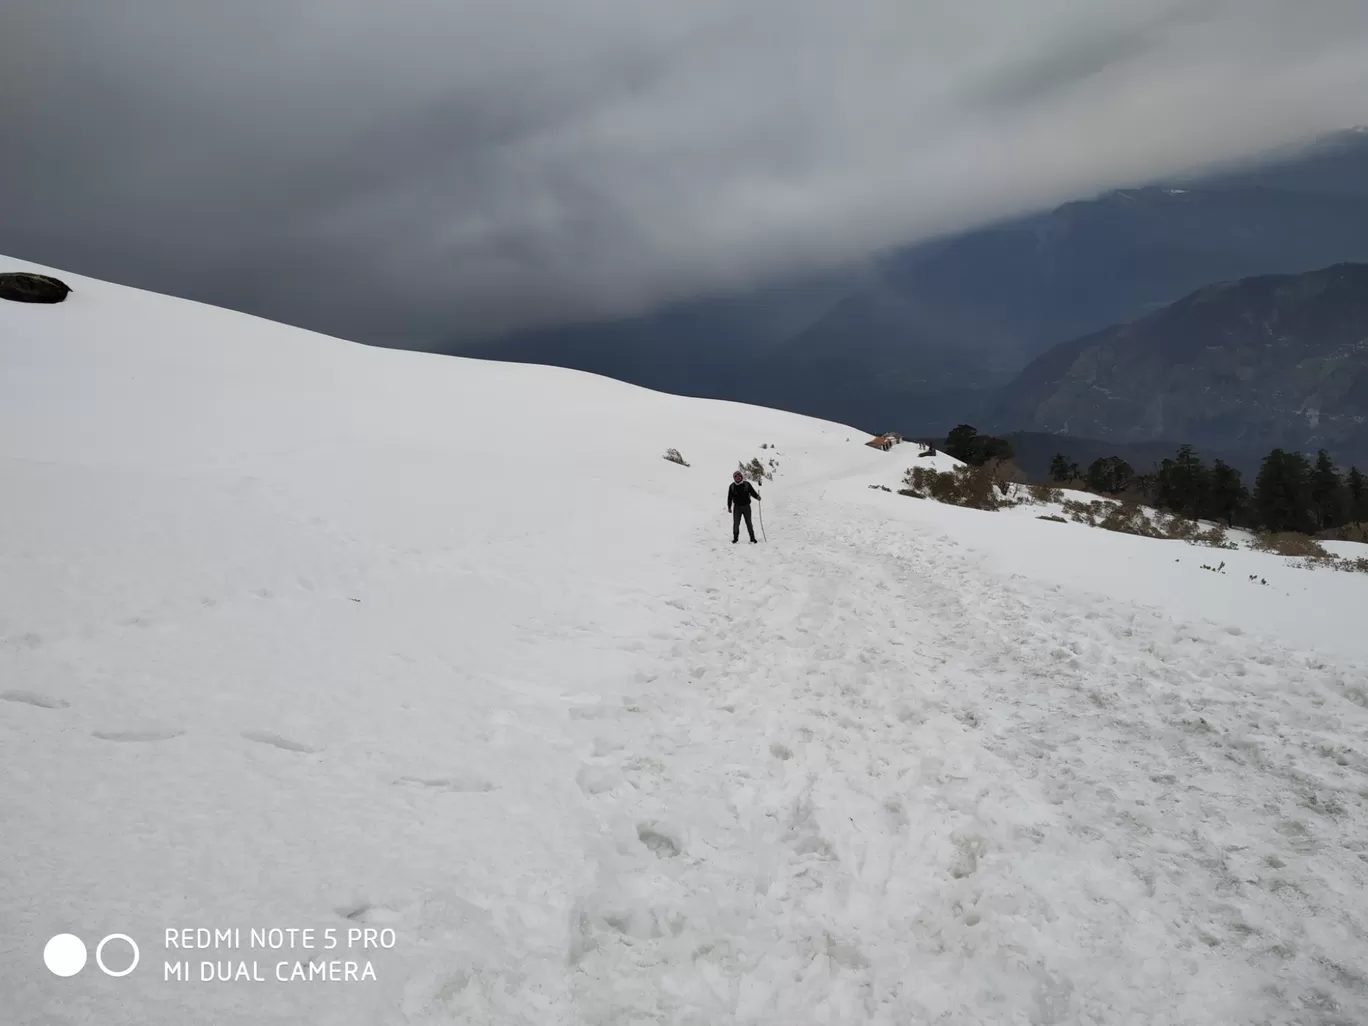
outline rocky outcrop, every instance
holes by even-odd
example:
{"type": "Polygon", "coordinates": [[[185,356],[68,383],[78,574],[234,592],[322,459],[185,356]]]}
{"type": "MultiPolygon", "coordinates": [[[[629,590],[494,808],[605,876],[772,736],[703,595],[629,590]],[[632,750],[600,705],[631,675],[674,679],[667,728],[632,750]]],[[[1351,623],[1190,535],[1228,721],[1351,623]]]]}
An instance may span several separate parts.
{"type": "Polygon", "coordinates": [[[18,302],[51,304],[63,302],[71,290],[64,282],[50,276],[21,272],[0,273],[0,298],[18,302]]]}

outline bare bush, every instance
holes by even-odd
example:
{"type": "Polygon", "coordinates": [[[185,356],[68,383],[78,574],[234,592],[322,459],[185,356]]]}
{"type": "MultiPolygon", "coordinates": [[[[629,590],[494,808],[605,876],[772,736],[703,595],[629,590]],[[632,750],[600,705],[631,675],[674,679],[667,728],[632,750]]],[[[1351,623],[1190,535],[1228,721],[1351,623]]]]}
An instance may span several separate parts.
{"type": "Polygon", "coordinates": [[[995,459],[989,461],[984,465],[991,467],[994,482],[1003,496],[1007,496],[1012,492],[1013,486],[1025,485],[1028,480],[1028,476],[1016,463],[1009,459],[995,459]]]}
{"type": "Polygon", "coordinates": [[[1062,504],[1063,510],[1072,522],[1083,523],[1093,527],[1099,526],[1099,519],[1106,516],[1112,504],[1106,503],[1100,500],[1095,500],[1085,503],[1079,500],[1065,500],[1062,504]]]}
{"type": "Polygon", "coordinates": [[[1158,530],[1161,532],[1160,536],[1173,540],[1194,542],[1199,530],[1198,524],[1191,520],[1173,514],[1159,513],[1156,517],[1158,530]]]}
{"type": "Polygon", "coordinates": [[[906,472],[900,494],[921,498],[930,498],[946,504],[983,510],[996,510],[1007,504],[998,495],[994,467],[986,465],[981,467],[959,466],[952,472],[943,472],[919,466],[911,468],[906,472]]]}
{"type": "Polygon", "coordinates": [[[1157,537],[1158,531],[1143,508],[1131,501],[1123,501],[1115,505],[1104,514],[1097,525],[1102,529],[1146,537],[1157,537]]]}
{"type": "Polygon", "coordinates": [[[1307,535],[1295,532],[1260,533],[1255,539],[1254,546],[1262,550],[1284,556],[1323,560],[1329,560],[1333,558],[1317,541],[1307,535]]]}
{"type": "Polygon", "coordinates": [[[1045,504],[1049,503],[1060,504],[1064,502],[1064,493],[1062,489],[1043,484],[1030,484],[1027,488],[1027,492],[1031,500],[1038,504],[1045,504]]]}
{"type": "Polygon", "coordinates": [[[1320,532],[1316,537],[1320,540],[1345,541],[1360,543],[1368,543],[1368,521],[1363,522],[1352,522],[1320,532]]]}
{"type": "Polygon", "coordinates": [[[1214,524],[1207,528],[1197,532],[1192,540],[1197,544],[1224,549],[1235,549],[1239,547],[1234,542],[1229,540],[1226,529],[1218,524],[1214,524]]]}
{"type": "Polygon", "coordinates": [[[1252,544],[1259,549],[1302,561],[1292,565],[1310,569],[1325,568],[1342,571],[1368,573],[1368,557],[1345,558],[1333,554],[1320,545],[1318,541],[1306,535],[1294,532],[1278,532],[1258,535],[1252,544]]]}
{"type": "Polygon", "coordinates": [[[757,484],[772,478],[771,470],[777,467],[777,460],[769,460],[770,470],[757,457],[748,462],[738,462],[738,468],[747,479],[757,484]]]}

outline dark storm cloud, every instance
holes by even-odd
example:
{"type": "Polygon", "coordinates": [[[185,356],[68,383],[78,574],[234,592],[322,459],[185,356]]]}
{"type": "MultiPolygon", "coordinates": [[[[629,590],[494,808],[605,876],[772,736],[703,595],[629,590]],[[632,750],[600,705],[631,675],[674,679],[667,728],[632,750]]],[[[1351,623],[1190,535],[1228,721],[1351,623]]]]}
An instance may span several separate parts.
{"type": "Polygon", "coordinates": [[[412,344],[570,317],[632,311],[655,302],[852,260],[886,246],[1203,163],[1239,157],[1364,120],[1368,102],[1368,5],[1359,0],[957,0],[923,4],[905,0],[393,0],[250,0],[214,5],[165,0],[5,0],[0,56],[0,251],[373,341],[412,344]]]}

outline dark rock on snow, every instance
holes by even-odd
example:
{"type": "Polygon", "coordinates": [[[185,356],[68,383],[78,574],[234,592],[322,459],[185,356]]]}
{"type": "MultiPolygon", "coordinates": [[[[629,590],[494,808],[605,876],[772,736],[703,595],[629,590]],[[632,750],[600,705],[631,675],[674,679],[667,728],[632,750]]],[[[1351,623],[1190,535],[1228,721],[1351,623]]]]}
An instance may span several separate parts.
{"type": "Polygon", "coordinates": [[[13,272],[0,274],[0,299],[32,303],[58,303],[63,301],[71,290],[66,284],[56,278],[32,273],[13,272]]]}

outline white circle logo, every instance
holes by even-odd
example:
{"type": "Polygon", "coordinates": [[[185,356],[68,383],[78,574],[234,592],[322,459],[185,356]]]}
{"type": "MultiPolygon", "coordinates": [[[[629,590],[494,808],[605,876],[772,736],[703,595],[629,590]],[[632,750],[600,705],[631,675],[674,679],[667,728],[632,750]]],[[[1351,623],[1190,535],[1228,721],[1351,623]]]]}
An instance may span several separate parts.
{"type": "MultiPolygon", "coordinates": [[[[138,947],[131,937],[123,934],[112,934],[103,938],[97,946],[95,957],[97,964],[101,970],[111,977],[123,977],[132,972],[139,962],[140,952],[138,947]],[[102,960],[102,953],[105,946],[110,940],[122,940],[128,943],[133,951],[133,958],[131,963],[126,969],[116,972],[111,970],[105,966],[102,960]]],[[[84,949],[82,945],[82,962],[84,962],[84,949]]]]}
{"type": "Polygon", "coordinates": [[[70,977],[79,973],[85,966],[88,955],[86,946],[80,938],[72,934],[60,934],[52,937],[45,946],[43,956],[46,967],[55,975],[61,977],[70,977]]]}

